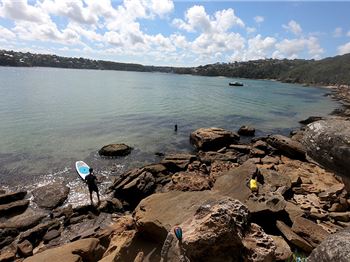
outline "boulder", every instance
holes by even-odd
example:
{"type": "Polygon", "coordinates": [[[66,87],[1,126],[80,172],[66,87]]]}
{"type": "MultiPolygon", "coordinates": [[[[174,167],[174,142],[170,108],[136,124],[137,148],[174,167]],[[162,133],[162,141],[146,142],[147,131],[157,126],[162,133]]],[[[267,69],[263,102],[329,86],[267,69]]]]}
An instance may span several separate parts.
{"type": "Polygon", "coordinates": [[[295,219],[304,215],[304,212],[299,206],[292,203],[288,201],[287,201],[286,205],[285,210],[288,214],[290,220],[294,223],[295,219]]]}
{"type": "Polygon", "coordinates": [[[242,259],[246,261],[273,261],[275,247],[272,239],[263,232],[260,227],[254,224],[249,224],[249,211],[240,201],[226,198],[201,205],[196,211],[195,214],[179,225],[182,229],[183,233],[183,238],[181,242],[178,242],[171,229],[164,243],[161,253],[163,261],[238,261],[242,259]]]}
{"type": "Polygon", "coordinates": [[[245,154],[249,153],[252,148],[250,145],[249,145],[233,144],[229,146],[229,148],[239,152],[241,153],[245,153],[245,154]]]}
{"type": "Polygon", "coordinates": [[[191,133],[190,137],[190,141],[193,146],[198,150],[208,151],[211,150],[217,150],[237,142],[239,139],[239,135],[234,132],[228,131],[224,129],[212,127],[213,128],[201,128],[191,133]]]}
{"type": "Polygon", "coordinates": [[[286,225],[286,224],[281,221],[277,221],[276,224],[277,228],[280,230],[283,235],[287,240],[289,242],[302,250],[306,252],[311,252],[313,248],[312,245],[311,245],[305,240],[292,231],[293,230],[286,225]]]}
{"type": "Polygon", "coordinates": [[[130,154],[130,153],[132,149],[131,147],[125,144],[108,144],[110,145],[103,146],[99,151],[99,155],[104,156],[112,157],[119,156],[124,156],[130,154]]]}
{"type": "Polygon", "coordinates": [[[118,198],[125,200],[130,204],[134,206],[138,204],[142,199],[149,195],[153,193],[156,187],[156,180],[152,173],[148,172],[143,168],[137,168],[129,171],[123,174],[116,178],[111,188],[115,193],[118,198]]]}
{"type": "Polygon", "coordinates": [[[27,193],[26,191],[20,191],[18,192],[13,192],[5,194],[0,194],[0,205],[7,204],[11,202],[12,202],[24,199],[27,193]]]}
{"type": "Polygon", "coordinates": [[[306,151],[302,144],[287,137],[280,135],[272,135],[267,138],[267,143],[269,144],[280,151],[284,154],[292,158],[304,160],[306,151]]]}
{"type": "Polygon", "coordinates": [[[134,217],[138,231],[152,239],[159,242],[163,242],[170,230],[176,225],[178,225],[193,216],[198,207],[204,203],[209,203],[216,200],[216,197],[211,194],[210,191],[195,191],[191,192],[173,191],[165,193],[156,193],[142,200],[136,208],[134,212],[134,217]]]}
{"type": "Polygon", "coordinates": [[[17,250],[18,254],[22,257],[27,257],[33,255],[33,247],[31,243],[27,240],[25,240],[17,245],[17,250]]]}
{"type": "Polygon", "coordinates": [[[98,210],[101,212],[112,213],[116,212],[120,212],[123,211],[123,205],[121,201],[116,198],[112,198],[110,199],[102,200],[99,206],[98,205],[98,210]]]}
{"type": "Polygon", "coordinates": [[[273,240],[275,242],[276,248],[275,254],[277,262],[278,261],[290,261],[288,260],[293,254],[290,247],[289,246],[283,238],[284,237],[270,235],[270,236],[273,240]]]}
{"type": "Polygon", "coordinates": [[[350,159],[350,121],[339,119],[328,119],[314,122],[310,124],[305,128],[304,135],[302,142],[306,149],[308,155],[321,164],[344,175],[350,174],[350,165],[348,164],[350,159]]]}
{"type": "Polygon", "coordinates": [[[24,212],[27,208],[29,204],[29,201],[27,200],[20,200],[12,202],[5,204],[0,205],[0,217],[12,215],[24,212]]]}
{"type": "Polygon", "coordinates": [[[238,134],[242,136],[254,136],[255,134],[255,128],[254,128],[250,126],[248,126],[244,125],[240,127],[238,131],[238,134]]]}
{"type": "Polygon", "coordinates": [[[300,236],[307,240],[313,247],[315,247],[320,244],[324,239],[330,234],[326,231],[320,226],[309,220],[302,217],[297,217],[294,221],[292,228],[292,230],[300,236]]]}
{"type": "Polygon", "coordinates": [[[32,192],[34,197],[33,201],[40,207],[49,209],[53,209],[61,205],[67,199],[70,189],[65,185],[58,183],[53,183],[55,184],[51,184],[44,186],[40,187],[36,189],[32,192]]]}
{"type": "Polygon", "coordinates": [[[330,211],[329,216],[332,218],[337,221],[348,222],[350,221],[350,212],[331,212],[330,211]]]}
{"type": "Polygon", "coordinates": [[[347,228],[337,233],[333,234],[329,236],[319,245],[312,252],[308,259],[309,262],[327,262],[331,261],[344,262],[350,261],[350,228],[347,228]]]}
{"type": "Polygon", "coordinates": [[[46,250],[31,257],[26,258],[23,262],[48,262],[46,261],[55,262],[59,262],[63,261],[68,262],[76,262],[80,261],[93,262],[98,261],[102,256],[105,250],[99,243],[99,240],[95,238],[88,238],[69,243],[59,247],[46,250]]]}

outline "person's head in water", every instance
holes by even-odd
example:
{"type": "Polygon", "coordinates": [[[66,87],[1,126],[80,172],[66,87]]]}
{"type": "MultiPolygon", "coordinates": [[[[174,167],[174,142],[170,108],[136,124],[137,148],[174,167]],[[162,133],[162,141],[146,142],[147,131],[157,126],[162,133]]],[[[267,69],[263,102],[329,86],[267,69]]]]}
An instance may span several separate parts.
{"type": "Polygon", "coordinates": [[[93,172],[93,168],[89,168],[89,173],[92,174],[93,172]]]}

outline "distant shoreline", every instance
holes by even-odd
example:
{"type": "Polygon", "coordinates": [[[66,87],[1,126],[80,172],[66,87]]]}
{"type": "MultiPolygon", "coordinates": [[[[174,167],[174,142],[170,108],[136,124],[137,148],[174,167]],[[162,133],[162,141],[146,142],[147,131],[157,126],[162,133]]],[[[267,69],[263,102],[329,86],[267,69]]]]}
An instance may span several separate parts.
{"type": "Polygon", "coordinates": [[[266,59],[243,62],[225,63],[218,63],[194,67],[153,66],[133,63],[124,63],[100,60],[96,60],[83,58],[65,57],[48,54],[39,54],[27,53],[4,50],[0,50],[0,66],[19,67],[45,67],[75,69],[113,70],[124,71],[147,72],[156,72],[208,76],[221,76],[235,78],[259,79],[280,81],[286,83],[292,83],[304,85],[336,86],[345,85],[350,85],[350,54],[317,60],[309,60],[297,59],[291,60],[285,59],[281,60],[275,59],[266,59]]]}

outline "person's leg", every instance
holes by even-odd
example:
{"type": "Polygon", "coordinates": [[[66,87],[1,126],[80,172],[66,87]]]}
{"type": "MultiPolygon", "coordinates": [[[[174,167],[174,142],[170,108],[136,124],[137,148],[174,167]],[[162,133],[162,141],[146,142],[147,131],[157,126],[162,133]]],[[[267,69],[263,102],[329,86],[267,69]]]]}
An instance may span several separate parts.
{"type": "Polygon", "coordinates": [[[91,205],[93,205],[92,192],[93,191],[88,192],[90,193],[90,197],[91,205]]]}
{"type": "Polygon", "coordinates": [[[98,201],[98,203],[100,203],[100,199],[99,192],[100,191],[96,190],[98,201]]]}

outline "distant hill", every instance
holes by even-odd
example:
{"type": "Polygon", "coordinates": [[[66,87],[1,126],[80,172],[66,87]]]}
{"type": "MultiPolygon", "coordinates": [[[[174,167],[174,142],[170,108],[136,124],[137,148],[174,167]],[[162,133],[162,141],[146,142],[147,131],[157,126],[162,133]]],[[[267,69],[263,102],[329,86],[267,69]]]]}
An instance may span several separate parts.
{"type": "Polygon", "coordinates": [[[297,59],[293,60],[283,59],[284,60],[272,59],[256,60],[247,62],[219,63],[195,67],[174,67],[152,66],[146,66],[139,64],[115,62],[82,58],[75,58],[44,54],[37,54],[0,50],[0,66],[42,67],[54,67],[65,68],[88,69],[112,70],[151,72],[160,72],[209,76],[221,76],[245,78],[258,79],[276,79],[284,82],[329,85],[338,85],[343,84],[350,85],[350,54],[322,59],[323,60],[307,60],[297,59]]]}

